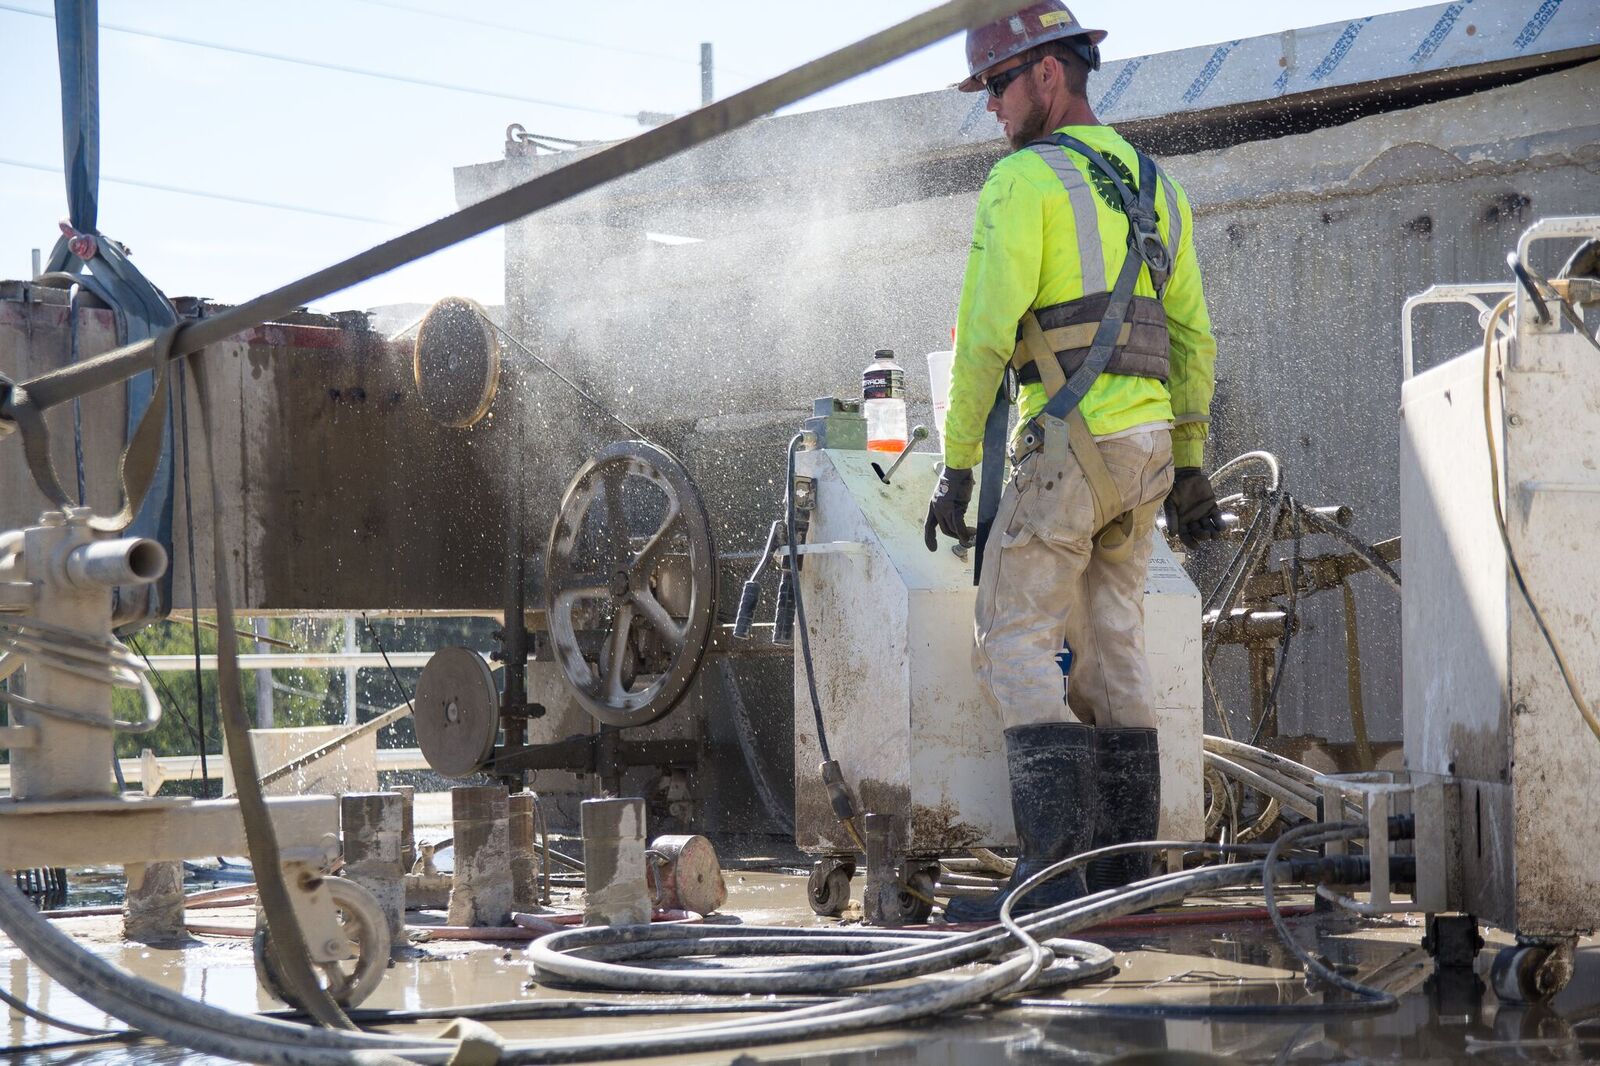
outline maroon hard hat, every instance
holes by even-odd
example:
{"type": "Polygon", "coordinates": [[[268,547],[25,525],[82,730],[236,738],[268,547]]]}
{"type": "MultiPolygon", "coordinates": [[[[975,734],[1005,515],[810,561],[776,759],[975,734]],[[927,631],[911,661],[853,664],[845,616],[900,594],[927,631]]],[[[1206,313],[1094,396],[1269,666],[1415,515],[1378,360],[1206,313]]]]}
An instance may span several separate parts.
{"type": "MultiPolygon", "coordinates": [[[[982,75],[1007,60],[1047,42],[1083,38],[1088,46],[1097,46],[1107,35],[1106,31],[1085,29],[1061,0],[1045,0],[1025,7],[1014,14],[968,31],[965,44],[970,75],[956,86],[962,92],[976,92],[983,88],[982,75]]],[[[1099,64],[1089,58],[1086,50],[1085,58],[1093,68],[1099,64]]]]}

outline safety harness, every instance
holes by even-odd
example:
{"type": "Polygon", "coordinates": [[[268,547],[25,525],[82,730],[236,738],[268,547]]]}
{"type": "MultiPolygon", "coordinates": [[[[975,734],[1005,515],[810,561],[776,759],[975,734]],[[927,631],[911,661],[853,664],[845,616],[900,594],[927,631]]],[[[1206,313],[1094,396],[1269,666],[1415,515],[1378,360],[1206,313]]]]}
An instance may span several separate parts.
{"type": "Polygon", "coordinates": [[[975,582],[981,572],[984,548],[999,508],[1011,396],[1009,384],[1013,372],[1024,382],[1039,381],[1044,387],[1048,402],[1019,435],[1016,461],[1042,446],[1048,458],[1064,459],[1068,447],[1082,469],[1094,500],[1096,543],[1102,551],[1130,550],[1129,537],[1139,515],[1123,510],[1119,493],[1078,406],[1103,371],[1167,380],[1168,338],[1165,312],[1160,301],[1170,274],[1180,229],[1175,196],[1168,196],[1172,250],[1160,238],[1154,204],[1161,178],[1153,161],[1139,152],[1139,189],[1133,191],[1099,152],[1071,135],[1057,133],[1026,146],[1042,157],[1063,182],[1079,221],[1080,251],[1089,259],[1085,234],[1098,244],[1098,228],[1086,226],[1085,217],[1094,218],[1093,193],[1058,148],[1079,153],[1113,184],[1129,222],[1128,253],[1110,291],[1091,292],[1079,299],[1027,312],[1019,324],[1017,348],[985,423],[978,515],[975,582]],[[1134,296],[1139,270],[1148,269],[1157,298],[1134,296]]]}

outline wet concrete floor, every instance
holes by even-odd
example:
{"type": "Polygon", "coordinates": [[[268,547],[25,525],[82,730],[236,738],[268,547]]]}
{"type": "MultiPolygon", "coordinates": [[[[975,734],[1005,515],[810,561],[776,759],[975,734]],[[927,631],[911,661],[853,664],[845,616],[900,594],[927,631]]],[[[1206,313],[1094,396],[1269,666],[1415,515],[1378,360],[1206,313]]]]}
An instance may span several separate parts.
{"type": "MultiPolygon", "coordinates": [[[[1504,1006],[1472,972],[1437,976],[1420,946],[1421,916],[1362,922],[1329,915],[1291,918],[1295,935],[1358,980],[1390,990],[1400,998],[1400,1008],[1383,1014],[1339,1017],[1285,1014],[1283,1018],[1178,1017],[1201,1008],[1268,1004],[1286,1012],[1325,1001],[1329,994],[1308,989],[1298,964],[1264,920],[1104,931],[1090,936],[1117,952],[1117,973],[1102,982],[1052,993],[1060,1007],[981,1012],[939,1023],[851,1038],[654,1061],[944,1065],[992,1062],[1073,1062],[1144,1061],[1484,1063],[1600,1060],[1600,941],[1583,942],[1572,983],[1546,1008],[1504,1006]]],[[[247,1011],[282,1007],[257,986],[250,944],[251,908],[190,911],[190,922],[235,927],[240,935],[201,935],[184,948],[155,948],[123,942],[116,917],[63,919],[62,930],[122,968],[212,1004],[247,1011]]],[[[435,941],[402,951],[365,1007],[415,1009],[540,998],[586,998],[582,993],[529,988],[522,945],[435,941]]],[[[749,924],[825,925],[805,905],[804,878],[796,874],[729,870],[725,912],[749,924]]],[[[0,972],[10,993],[67,1021],[116,1030],[121,1024],[67,993],[0,939],[0,972]]],[[[62,1063],[210,1063],[226,1061],[156,1044],[104,1045],[12,1053],[15,1061],[62,1063]]],[[[495,1023],[507,1040],[621,1031],[710,1021],[702,1016],[495,1023]]],[[[11,1012],[6,1043],[13,1049],[71,1038],[69,1034],[11,1012]]],[[[1485,929],[1488,945],[1479,960],[1482,970],[1507,935],[1485,929]]],[[[1259,902],[1242,892],[1208,900],[1209,905],[1259,902]]],[[[445,1023],[433,1021],[412,1030],[434,1036],[445,1023]]],[[[439,922],[442,915],[411,914],[415,923],[439,922]]]]}

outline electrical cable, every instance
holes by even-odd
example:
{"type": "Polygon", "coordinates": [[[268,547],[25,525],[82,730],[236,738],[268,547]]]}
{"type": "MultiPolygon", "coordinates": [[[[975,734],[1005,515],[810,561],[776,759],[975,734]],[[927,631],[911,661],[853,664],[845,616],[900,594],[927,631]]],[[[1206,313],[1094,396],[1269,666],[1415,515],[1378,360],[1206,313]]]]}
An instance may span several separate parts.
{"type": "MultiPolygon", "coordinates": [[[[915,971],[935,973],[1010,952],[1010,958],[971,977],[935,982],[933,988],[897,988],[786,1011],[776,1021],[717,1023],[609,1039],[578,1038],[506,1046],[500,1062],[577,1061],[665,1052],[690,1053],[897,1025],[994,1000],[1013,991],[1032,964],[1032,956],[1007,949],[1012,935],[998,927],[957,935],[907,930],[877,931],[870,937],[841,936],[829,929],[692,926],[637,928],[592,927],[548,935],[530,947],[530,958],[558,946],[583,950],[589,960],[556,952],[558,964],[605,968],[617,960],[681,955],[685,949],[722,956],[796,952],[811,956],[824,947],[866,957],[861,963],[819,962],[792,967],[787,974],[809,974],[837,988],[893,980],[915,971]],[[844,981],[826,979],[843,969],[853,970],[844,981]]],[[[454,1042],[313,1029],[251,1016],[236,1016],[127,975],[81,950],[36,914],[14,886],[0,885],[0,923],[18,946],[63,985],[154,1035],[205,1051],[267,1062],[320,1064],[350,1061],[353,1049],[381,1050],[417,1062],[442,1062],[457,1049],[454,1042]],[[297,1034],[292,1045],[280,1041],[285,1030],[297,1034]]],[[[1266,865],[1253,863],[1169,874],[1040,912],[1024,920],[1029,936],[1057,939],[1074,929],[1220,887],[1259,881],[1266,865]]],[[[1043,985],[1081,980],[1109,972],[1115,958],[1102,947],[1051,943],[1074,958],[1053,963],[1043,985]]],[[[720,974],[621,967],[626,988],[635,989],[650,976],[701,983],[720,974]]],[[[1318,826],[1307,843],[1362,834],[1362,827],[1318,826]]],[[[1320,877],[1327,860],[1291,860],[1290,877],[1320,877]]],[[[1188,842],[1154,842],[1122,848],[1182,846],[1188,842]]],[[[747,986],[770,973],[754,970],[742,992],[760,991],[747,986]]],[[[1075,857],[1086,861],[1106,850],[1075,857]]]]}
{"type": "MultiPolygon", "coordinates": [[[[1514,296],[1507,296],[1491,312],[1486,326],[1483,350],[1483,408],[1485,436],[1490,474],[1490,485],[1497,527],[1509,567],[1524,601],[1553,656],[1573,702],[1591,731],[1600,739],[1600,720],[1581,693],[1578,683],[1557,641],[1545,622],[1542,612],[1531,595],[1510,539],[1501,496],[1499,467],[1492,412],[1491,387],[1495,353],[1494,337],[1500,321],[1514,304],[1514,296]]],[[[1503,393],[1504,381],[1502,370],[1501,379],[1503,393]]]]}
{"type": "Polygon", "coordinates": [[[810,647],[808,626],[800,587],[797,521],[794,504],[794,487],[796,475],[796,454],[805,437],[804,432],[795,435],[788,444],[786,459],[787,481],[785,519],[787,538],[787,557],[794,587],[794,597],[807,690],[816,728],[820,755],[824,763],[832,761],[820,700],[814,674],[814,667],[810,647]]]}
{"type": "MultiPolygon", "coordinates": [[[[126,1030],[126,1035],[112,1035],[104,1037],[91,1036],[82,1038],[11,1045],[6,1046],[3,1050],[4,1054],[13,1061],[20,1061],[22,1056],[61,1051],[87,1051],[103,1044],[139,1044],[148,1039],[146,1035],[133,1030],[126,1030]]],[[[54,1062],[69,1063],[75,1060],[70,1058],[49,1060],[54,1062]]]]}
{"type": "MultiPolygon", "coordinates": [[[[441,12],[393,2],[389,0],[352,0],[355,2],[442,20],[455,24],[463,24],[515,33],[529,37],[644,58],[655,59],[699,67],[700,60],[624,47],[616,45],[546,33],[514,25],[466,16],[456,12],[441,12]]],[[[723,71],[749,77],[754,75],[725,65],[718,68],[723,71]]]]}
{"type": "MultiPolygon", "coordinates": [[[[497,90],[421,78],[231,45],[227,45],[109,23],[102,21],[97,24],[100,31],[109,31],[192,47],[398,83],[513,101],[590,114],[635,119],[637,112],[623,112],[572,104],[497,90]]],[[[36,11],[9,3],[0,2],[0,10],[49,19],[53,17],[51,13],[36,11]]]]}
{"type": "Polygon", "coordinates": [[[203,744],[203,738],[197,725],[180,703],[161,675],[156,669],[136,636],[130,636],[128,643],[138,653],[145,664],[149,673],[178,717],[196,739],[197,747],[203,744]]]}
{"type": "Polygon", "coordinates": [[[858,849],[864,853],[867,848],[855,821],[855,801],[831,755],[816,679],[800,577],[800,559],[798,547],[798,522],[795,503],[796,455],[806,433],[795,434],[789,443],[786,456],[785,523],[790,585],[792,592],[809,700],[813,713],[821,762],[819,771],[830,798],[830,805],[858,849]]]}
{"type": "Polygon", "coordinates": [[[1365,985],[1344,976],[1325,964],[1297,942],[1288,928],[1277,904],[1275,889],[1277,862],[1280,853],[1288,844],[1329,829],[1335,823],[1314,823],[1289,830],[1272,843],[1264,864],[1266,872],[1263,883],[1266,906],[1274,926],[1283,942],[1302,962],[1308,971],[1324,982],[1361,997],[1374,1005],[1387,1009],[1397,1006],[1399,1001],[1392,993],[1365,985]]]}
{"type": "MultiPolygon", "coordinates": [[[[347,221],[388,226],[399,226],[404,224],[397,220],[365,216],[274,201],[264,200],[142,180],[101,175],[100,182],[128,186],[175,194],[347,221]]],[[[58,175],[62,173],[61,167],[34,163],[18,159],[0,158],[0,164],[25,169],[58,175]]]]}

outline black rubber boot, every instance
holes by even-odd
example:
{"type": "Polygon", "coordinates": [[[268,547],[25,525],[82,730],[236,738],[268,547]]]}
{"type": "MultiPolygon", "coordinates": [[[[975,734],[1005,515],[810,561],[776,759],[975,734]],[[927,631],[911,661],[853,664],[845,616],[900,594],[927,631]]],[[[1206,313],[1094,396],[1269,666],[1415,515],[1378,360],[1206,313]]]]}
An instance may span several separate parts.
{"type": "MultiPolygon", "coordinates": [[[[1156,839],[1160,813],[1160,768],[1157,730],[1151,728],[1095,728],[1098,810],[1093,845],[1095,849],[1117,844],[1156,839]]],[[[1121,886],[1150,877],[1154,853],[1145,852],[1095,859],[1088,866],[1086,876],[1089,891],[1096,892],[1121,886]]]]}
{"type": "MultiPolygon", "coordinates": [[[[1088,850],[1093,836],[1095,770],[1092,729],[1078,722],[1015,727],[1004,731],[1012,805],[1020,852],[1018,862],[1004,892],[988,897],[954,897],[945,911],[945,920],[952,923],[996,922],[1002,898],[1015,886],[1063,858],[1088,850]]],[[[1081,897],[1086,893],[1082,870],[1074,870],[1044,883],[1019,901],[1013,912],[1018,916],[1081,897]]]]}

